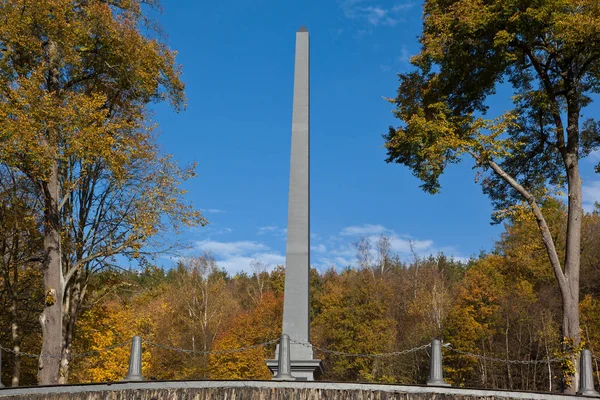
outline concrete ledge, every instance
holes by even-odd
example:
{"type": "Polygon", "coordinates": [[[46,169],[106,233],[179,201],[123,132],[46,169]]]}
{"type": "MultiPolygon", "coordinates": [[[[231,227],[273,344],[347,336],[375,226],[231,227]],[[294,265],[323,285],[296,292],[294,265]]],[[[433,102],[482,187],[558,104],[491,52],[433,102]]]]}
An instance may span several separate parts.
{"type": "Polygon", "coordinates": [[[433,400],[462,399],[493,400],[512,399],[569,400],[588,397],[543,393],[440,387],[396,385],[320,382],[240,381],[153,381],[151,382],[121,382],[117,383],[53,386],[0,389],[0,399],[20,399],[83,400],[102,399],[123,400],[127,399],[146,400],[211,399],[247,399],[251,400],[284,399],[310,400],[323,398],[334,399],[389,400],[393,399],[412,400],[433,400]]]}
{"type": "MultiPolygon", "coordinates": [[[[322,365],[322,360],[316,359],[312,359],[310,360],[291,360],[290,363],[292,376],[299,380],[310,381],[315,381],[309,378],[317,378],[322,375],[323,371],[322,365]]],[[[273,375],[277,374],[279,365],[277,359],[273,359],[271,360],[266,360],[266,364],[273,375]]]]}

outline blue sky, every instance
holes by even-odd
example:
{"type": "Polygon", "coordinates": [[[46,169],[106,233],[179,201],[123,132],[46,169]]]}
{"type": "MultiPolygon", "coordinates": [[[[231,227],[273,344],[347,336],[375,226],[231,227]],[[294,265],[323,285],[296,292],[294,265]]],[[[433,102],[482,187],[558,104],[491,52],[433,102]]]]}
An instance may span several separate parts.
{"type": "MultiPolygon", "coordinates": [[[[295,33],[302,24],[311,32],[311,262],[319,270],[331,266],[343,267],[355,263],[355,251],[352,245],[361,236],[376,236],[384,232],[392,237],[392,250],[406,260],[410,259],[409,240],[413,240],[420,255],[442,252],[463,259],[490,249],[502,230],[501,226],[490,226],[491,205],[475,181],[470,160],[452,167],[442,178],[442,193],[434,196],[422,193],[419,183],[404,166],[386,164],[382,135],[390,124],[399,125],[391,113],[392,106],[382,98],[396,95],[397,73],[409,70],[409,57],[419,51],[417,39],[421,25],[422,3],[387,0],[231,0],[212,2],[189,0],[163,0],[164,13],[157,18],[167,34],[169,46],[179,52],[178,61],[183,67],[188,106],[186,111],[176,114],[165,105],[155,106],[161,146],[183,164],[197,161],[198,177],[186,185],[189,199],[203,211],[211,225],[186,231],[179,238],[192,244],[189,255],[211,250],[221,266],[231,272],[246,270],[253,259],[272,265],[284,263],[288,188],[295,33]]],[[[600,197],[600,183],[593,181],[591,162],[584,163],[587,204],[600,197]]],[[[491,99],[492,114],[501,113],[506,105],[502,100],[491,99]]],[[[170,266],[171,260],[161,259],[163,266],[170,266]]]]}

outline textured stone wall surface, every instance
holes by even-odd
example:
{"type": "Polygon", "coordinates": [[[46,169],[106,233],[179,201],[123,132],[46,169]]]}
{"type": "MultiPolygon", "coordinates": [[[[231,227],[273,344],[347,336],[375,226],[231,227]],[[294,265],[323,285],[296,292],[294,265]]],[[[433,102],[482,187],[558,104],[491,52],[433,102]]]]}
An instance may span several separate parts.
{"type": "Polygon", "coordinates": [[[184,400],[290,400],[316,400],[320,399],[343,400],[447,400],[451,399],[488,400],[497,400],[506,399],[506,397],[472,396],[465,395],[416,393],[398,393],[382,391],[349,390],[313,389],[298,389],[288,388],[284,389],[250,388],[206,388],[198,389],[192,388],[190,389],[146,389],[73,393],[35,394],[5,397],[6,399],[49,400],[184,400]]]}
{"type": "Polygon", "coordinates": [[[439,387],[313,382],[236,381],[185,381],[171,382],[141,382],[45,387],[20,388],[14,389],[0,389],[0,400],[18,399],[29,400],[185,400],[313,400],[321,399],[340,400],[494,400],[515,399],[546,400],[574,400],[584,398],[580,396],[569,396],[557,394],[485,390],[439,387]]]}

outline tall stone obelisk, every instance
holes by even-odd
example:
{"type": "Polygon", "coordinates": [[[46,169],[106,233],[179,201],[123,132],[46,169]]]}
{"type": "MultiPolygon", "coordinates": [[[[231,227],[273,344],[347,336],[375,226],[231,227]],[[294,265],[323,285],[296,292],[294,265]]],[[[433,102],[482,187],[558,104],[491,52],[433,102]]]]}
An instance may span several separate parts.
{"type": "MultiPolygon", "coordinates": [[[[309,84],[309,33],[303,26],[296,34],[296,43],[291,148],[286,260],[283,320],[283,333],[288,335],[293,340],[290,346],[291,374],[298,379],[314,380],[321,370],[321,361],[313,359],[313,350],[310,344],[309,295],[310,257],[310,223],[309,152],[310,135],[309,84]]],[[[267,364],[273,372],[277,373],[277,360],[267,360],[267,364]]]]}

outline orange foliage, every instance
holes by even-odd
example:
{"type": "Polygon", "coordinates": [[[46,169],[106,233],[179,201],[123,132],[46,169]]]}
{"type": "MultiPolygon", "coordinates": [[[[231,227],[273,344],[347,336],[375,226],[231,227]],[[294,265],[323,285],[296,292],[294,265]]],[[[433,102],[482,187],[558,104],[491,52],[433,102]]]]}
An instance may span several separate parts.
{"type": "MultiPolygon", "coordinates": [[[[270,291],[264,295],[256,308],[237,317],[233,324],[232,328],[218,337],[213,346],[213,351],[236,349],[277,339],[281,333],[283,298],[274,296],[270,291]]],[[[274,358],[274,346],[268,347],[258,347],[242,352],[227,354],[218,354],[210,356],[210,379],[219,379],[238,380],[245,379],[269,379],[273,376],[266,366],[265,359],[274,358]]]]}

